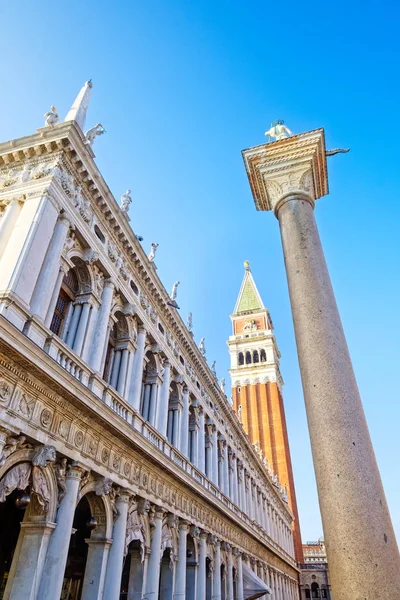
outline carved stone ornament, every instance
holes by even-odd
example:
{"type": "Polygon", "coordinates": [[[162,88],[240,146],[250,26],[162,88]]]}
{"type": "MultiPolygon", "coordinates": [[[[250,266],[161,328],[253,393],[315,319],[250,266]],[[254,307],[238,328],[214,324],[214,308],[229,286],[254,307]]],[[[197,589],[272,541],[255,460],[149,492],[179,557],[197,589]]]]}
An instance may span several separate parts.
{"type": "Polygon", "coordinates": [[[46,408],[42,410],[40,417],[40,421],[43,427],[48,428],[52,420],[52,412],[48,409],[46,408]]]}
{"type": "Polygon", "coordinates": [[[76,193],[76,188],[74,178],[70,173],[63,169],[60,169],[58,178],[61,186],[66,195],[71,199],[75,199],[76,193]]]}
{"type": "Polygon", "coordinates": [[[109,495],[110,492],[113,484],[112,480],[108,478],[103,477],[103,478],[98,479],[95,484],[94,490],[97,496],[102,496],[109,495]]]}
{"type": "Polygon", "coordinates": [[[111,261],[114,262],[117,260],[118,256],[117,250],[115,246],[110,242],[108,242],[107,251],[108,249],[108,255],[111,261]]]}
{"type": "Polygon", "coordinates": [[[54,469],[57,482],[58,490],[58,506],[64,497],[66,493],[66,480],[67,462],[67,458],[61,458],[59,462],[54,465],[54,469]]]}
{"type": "Polygon", "coordinates": [[[94,267],[93,271],[94,289],[95,293],[100,297],[101,297],[104,285],[104,274],[96,267],[94,267]]]}
{"type": "Polygon", "coordinates": [[[3,450],[0,456],[0,467],[4,465],[8,457],[15,453],[17,451],[23,449],[31,449],[32,445],[26,442],[26,435],[19,435],[17,436],[11,435],[6,438],[5,446],[4,444],[3,450]]]}
{"type": "Polygon", "coordinates": [[[12,390],[11,385],[7,382],[3,380],[4,381],[0,381],[0,402],[4,402],[4,403],[8,401],[11,395],[12,390]]]}
{"type": "Polygon", "coordinates": [[[32,417],[33,411],[35,404],[35,399],[33,399],[29,397],[24,394],[22,394],[18,405],[18,410],[24,418],[30,419],[32,417]]]}

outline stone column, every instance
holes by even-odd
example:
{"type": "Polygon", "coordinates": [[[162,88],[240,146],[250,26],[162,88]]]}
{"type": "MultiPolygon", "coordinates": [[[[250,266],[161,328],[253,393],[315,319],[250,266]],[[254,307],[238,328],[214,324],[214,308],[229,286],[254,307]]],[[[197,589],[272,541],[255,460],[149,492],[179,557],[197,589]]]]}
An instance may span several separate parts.
{"type": "Polygon", "coordinates": [[[199,421],[198,444],[198,466],[199,470],[205,473],[205,417],[203,408],[200,405],[199,410],[199,421]]]}
{"type": "Polygon", "coordinates": [[[212,425],[212,454],[211,458],[212,466],[212,480],[215,485],[218,486],[218,434],[217,429],[215,425],[212,425]]]}
{"type": "Polygon", "coordinates": [[[181,419],[180,444],[180,450],[188,459],[188,447],[189,425],[189,389],[184,385],[183,392],[183,405],[181,419]]]}
{"type": "Polygon", "coordinates": [[[117,390],[123,397],[124,395],[126,382],[126,378],[129,358],[129,352],[128,348],[124,348],[121,352],[122,352],[121,364],[120,366],[118,379],[117,390]]]}
{"type": "Polygon", "coordinates": [[[88,301],[82,304],[81,315],[80,313],[79,323],[73,344],[72,348],[76,354],[80,355],[81,353],[87,328],[87,327],[91,305],[88,301]]]}
{"type": "Polygon", "coordinates": [[[244,600],[243,579],[242,555],[240,551],[239,550],[237,557],[237,600],[244,600]]]}
{"type": "Polygon", "coordinates": [[[56,225],[41,268],[35,287],[30,305],[32,313],[44,320],[46,316],[54,287],[58,276],[60,265],[60,258],[70,226],[70,222],[65,215],[60,215],[56,225]]]}
{"type": "Polygon", "coordinates": [[[223,453],[224,457],[223,468],[223,488],[225,495],[229,496],[232,498],[230,495],[229,484],[229,474],[228,453],[228,447],[226,441],[224,443],[223,453]]]}
{"type": "Polygon", "coordinates": [[[187,549],[187,536],[189,529],[189,522],[181,520],[179,524],[179,536],[178,559],[176,573],[175,593],[174,598],[177,600],[185,600],[186,594],[186,569],[187,555],[186,557],[187,549]]]}
{"type": "Polygon", "coordinates": [[[157,428],[160,434],[165,437],[166,436],[168,416],[168,410],[170,387],[170,362],[166,359],[163,364],[164,370],[163,377],[163,381],[160,389],[159,398],[158,408],[157,413],[157,428]]]}
{"type": "Polygon", "coordinates": [[[102,300],[100,308],[98,312],[98,317],[96,327],[94,331],[92,342],[92,347],[89,359],[89,363],[94,370],[99,372],[101,370],[103,354],[106,342],[106,336],[108,329],[108,325],[110,313],[114,290],[114,283],[110,280],[105,280],[102,296],[102,300]]]}
{"type": "Polygon", "coordinates": [[[53,318],[61,287],[64,277],[66,273],[66,269],[63,265],[59,267],[59,271],[56,282],[54,287],[49,306],[47,310],[45,321],[45,326],[50,327],[53,318]]]}
{"type": "Polygon", "coordinates": [[[146,331],[144,327],[140,326],[138,328],[136,347],[136,351],[134,355],[133,362],[131,379],[129,389],[129,394],[127,394],[128,400],[135,410],[139,412],[142,387],[143,369],[144,354],[146,341],[146,331]]]}
{"type": "Polygon", "coordinates": [[[234,593],[233,570],[233,564],[232,549],[230,545],[226,543],[227,566],[227,572],[226,576],[227,580],[227,600],[234,600],[234,593]]]}
{"type": "Polygon", "coordinates": [[[320,129],[244,151],[244,158],[257,208],[264,210],[274,210],[279,222],[304,394],[333,594],[335,600],[370,597],[373,589],[374,600],[396,597],[400,588],[400,561],[398,549],[347,345],[333,291],[313,211],[315,200],[328,193],[324,132],[320,129]],[[343,540],[347,540],[347,552],[343,550],[343,540]],[[371,548],[374,556],[371,569],[371,548]]]}
{"type": "Polygon", "coordinates": [[[213,600],[221,600],[221,554],[220,541],[217,539],[214,544],[214,561],[213,584],[213,600]]]}
{"type": "Polygon", "coordinates": [[[164,511],[159,507],[155,507],[153,523],[153,529],[151,539],[151,552],[148,563],[147,574],[145,584],[145,590],[144,597],[150,600],[158,598],[160,573],[161,551],[162,519],[163,521],[164,511]]]}
{"type": "Polygon", "coordinates": [[[15,198],[10,201],[7,207],[3,216],[0,221],[0,260],[11,236],[18,217],[20,212],[23,201],[21,194],[21,199],[15,198]]]}
{"type": "Polygon", "coordinates": [[[103,593],[104,580],[109,550],[112,540],[104,539],[92,539],[90,538],[85,540],[88,546],[88,550],[82,591],[81,600],[97,600],[102,597],[103,593]]]}
{"type": "Polygon", "coordinates": [[[104,597],[108,600],[118,600],[120,596],[121,579],[123,566],[126,527],[129,504],[129,500],[132,494],[126,490],[122,490],[116,501],[116,507],[119,511],[119,515],[114,522],[113,533],[113,539],[109,554],[105,579],[104,590],[104,597]]]}
{"type": "Polygon", "coordinates": [[[130,569],[129,574],[128,593],[127,600],[142,600],[143,576],[143,566],[141,561],[140,550],[136,548],[130,551],[130,569]]]}
{"type": "Polygon", "coordinates": [[[199,538],[199,562],[198,566],[197,589],[197,596],[196,600],[206,600],[206,569],[207,547],[207,532],[201,531],[199,538]]]}
{"type": "Polygon", "coordinates": [[[72,527],[81,477],[83,469],[76,465],[72,465],[69,469],[66,475],[66,493],[60,504],[57,514],[57,522],[56,527],[50,538],[44,567],[41,579],[38,596],[42,600],[54,600],[60,597],[61,593],[71,534],[72,527]]]}

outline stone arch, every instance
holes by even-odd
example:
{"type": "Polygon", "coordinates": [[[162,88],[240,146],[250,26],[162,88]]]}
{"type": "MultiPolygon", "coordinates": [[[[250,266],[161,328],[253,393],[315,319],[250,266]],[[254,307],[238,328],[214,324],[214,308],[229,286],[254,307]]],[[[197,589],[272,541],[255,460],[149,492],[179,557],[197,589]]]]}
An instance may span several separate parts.
{"type": "MultiPolygon", "coordinates": [[[[33,503],[30,512],[37,511],[45,519],[52,522],[55,521],[58,504],[58,490],[57,483],[53,466],[49,464],[47,466],[41,469],[49,495],[49,500],[47,510],[40,510],[37,503],[33,503]]],[[[0,483],[4,478],[12,469],[20,464],[31,463],[38,451],[38,447],[34,448],[26,448],[17,451],[8,457],[4,465],[0,469],[0,483]]]]}
{"type": "Polygon", "coordinates": [[[96,532],[96,537],[101,536],[105,538],[112,538],[113,520],[113,515],[111,503],[108,495],[98,495],[96,492],[96,480],[94,479],[84,485],[78,496],[76,506],[84,496],[86,497],[93,517],[97,520],[98,524],[95,530],[96,532]]]}

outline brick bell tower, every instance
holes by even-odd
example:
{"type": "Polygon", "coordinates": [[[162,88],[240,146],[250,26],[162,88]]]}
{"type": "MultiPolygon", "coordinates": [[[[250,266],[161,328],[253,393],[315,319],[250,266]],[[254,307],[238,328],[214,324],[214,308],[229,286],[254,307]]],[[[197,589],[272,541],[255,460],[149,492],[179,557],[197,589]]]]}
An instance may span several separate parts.
{"type": "Polygon", "coordinates": [[[294,515],[294,545],[297,562],[304,562],[301,537],[289,444],[282,393],[283,380],[280,373],[279,362],[280,355],[273,330],[272,320],[263,303],[254,281],[248,262],[246,260],[244,276],[232,318],[233,334],[229,339],[228,344],[231,362],[231,373],[233,406],[252,444],[258,444],[273,471],[277,474],[281,485],[287,488],[289,505],[294,515]]]}

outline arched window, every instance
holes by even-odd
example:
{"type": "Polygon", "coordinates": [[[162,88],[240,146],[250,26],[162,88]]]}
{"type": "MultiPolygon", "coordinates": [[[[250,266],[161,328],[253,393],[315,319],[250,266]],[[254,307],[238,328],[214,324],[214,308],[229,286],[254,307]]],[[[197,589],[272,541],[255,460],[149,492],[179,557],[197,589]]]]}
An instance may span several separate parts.
{"type": "Polygon", "coordinates": [[[238,355],[238,363],[239,365],[243,365],[244,363],[244,356],[242,352],[241,351],[238,355]]]}
{"type": "Polygon", "coordinates": [[[251,364],[252,360],[251,362],[251,355],[250,351],[246,351],[246,364],[251,364]]]}
{"type": "Polygon", "coordinates": [[[254,350],[253,353],[253,363],[259,363],[259,355],[257,350],[254,350]]]}
{"type": "Polygon", "coordinates": [[[311,593],[312,591],[311,597],[314,598],[320,598],[320,591],[319,584],[315,582],[314,581],[311,585],[311,593]]]}
{"type": "Polygon", "coordinates": [[[310,599],[311,598],[311,594],[310,589],[305,589],[305,597],[306,599],[310,599]]]}
{"type": "Polygon", "coordinates": [[[261,363],[262,362],[266,362],[266,353],[265,349],[261,349],[260,354],[261,363]]]}
{"type": "Polygon", "coordinates": [[[64,276],[56,305],[54,314],[51,322],[50,329],[52,332],[61,337],[63,333],[66,320],[68,313],[71,311],[72,305],[75,301],[79,290],[79,285],[77,276],[74,267],[64,276]]]}

